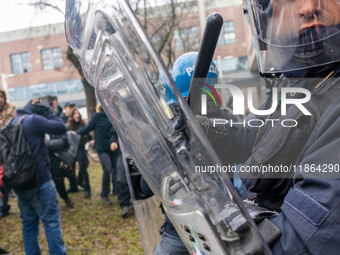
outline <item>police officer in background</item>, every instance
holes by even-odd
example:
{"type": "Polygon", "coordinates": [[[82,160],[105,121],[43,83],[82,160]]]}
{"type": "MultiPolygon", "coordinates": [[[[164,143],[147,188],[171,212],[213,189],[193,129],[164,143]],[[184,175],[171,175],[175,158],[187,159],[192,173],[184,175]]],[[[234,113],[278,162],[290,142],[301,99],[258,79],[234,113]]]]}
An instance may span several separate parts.
{"type": "MultiPolygon", "coordinates": [[[[267,123],[261,129],[233,127],[227,124],[207,128],[206,122],[202,125],[217,151],[224,150],[228,155],[229,163],[240,163],[243,159],[244,166],[297,166],[298,170],[275,176],[264,173],[239,173],[246,187],[256,194],[256,201],[259,205],[280,212],[269,219],[283,232],[280,238],[271,247],[274,254],[338,254],[338,250],[340,225],[339,219],[340,215],[340,180],[337,175],[331,175],[339,167],[340,129],[340,97],[339,93],[340,49],[340,2],[336,0],[311,0],[289,1],[245,0],[244,11],[252,28],[260,72],[267,82],[269,88],[277,88],[279,92],[282,87],[297,87],[307,89],[311,94],[311,99],[303,105],[312,115],[305,115],[294,105],[287,105],[287,115],[281,114],[280,100],[275,111],[267,118],[280,120],[275,124],[267,123]],[[280,121],[285,119],[295,119],[298,124],[293,128],[282,127],[280,121]],[[324,166],[324,172],[314,170],[324,166]]],[[[261,109],[269,109],[273,103],[269,95],[261,109]]],[[[292,93],[286,98],[295,99],[304,96],[299,93],[292,93]]]]}
{"type": "MultiPolygon", "coordinates": [[[[198,53],[196,52],[189,52],[182,54],[175,62],[171,74],[182,96],[186,99],[188,95],[190,87],[190,83],[194,72],[194,68],[196,61],[198,53]]],[[[154,251],[154,255],[168,255],[172,254],[181,255],[185,255],[189,254],[187,249],[178,234],[175,228],[167,215],[165,213],[165,221],[161,228],[160,233],[162,237],[160,243],[155,247],[154,251]]],[[[170,108],[174,109],[173,113],[174,112],[178,114],[174,117],[180,119],[184,114],[180,112],[180,108],[169,88],[166,83],[166,89],[167,93],[170,97],[168,101],[170,108]]],[[[217,79],[218,79],[216,66],[214,62],[212,62],[207,77],[210,82],[210,85],[213,86],[217,83],[217,79]]],[[[141,182],[141,188],[143,192],[148,196],[154,195],[143,178],[142,177],[141,182]]],[[[182,119],[184,121],[178,121],[176,127],[177,130],[182,130],[186,123],[183,117],[182,119]]],[[[184,136],[188,136],[186,133],[184,136]]]]}

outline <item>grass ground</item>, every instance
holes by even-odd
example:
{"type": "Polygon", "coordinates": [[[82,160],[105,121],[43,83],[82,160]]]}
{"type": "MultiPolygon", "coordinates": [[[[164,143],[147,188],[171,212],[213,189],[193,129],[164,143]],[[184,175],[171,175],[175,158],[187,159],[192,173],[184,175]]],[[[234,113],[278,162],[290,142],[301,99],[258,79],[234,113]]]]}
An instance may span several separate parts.
{"type": "MultiPolygon", "coordinates": [[[[66,209],[63,201],[59,199],[62,222],[63,236],[67,249],[68,255],[105,255],[112,254],[117,255],[140,254],[144,254],[138,230],[136,219],[134,216],[127,219],[122,219],[120,215],[120,208],[115,196],[110,196],[110,199],[115,202],[113,206],[107,206],[102,203],[99,198],[101,187],[101,182],[102,170],[100,165],[96,163],[91,163],[89,167],[90,182],[92,191],[92,195],[91,199],[83,199],[83,192],[69,194],[75,205],[75,209],[66,209]]],[[[16,198],[9,201],[11,207],[10,216],[0,219],[0,247],[4,248],[9,251],[11,255],[19,255],[24,254],[21,220],[16,198]]],[[[42,254],[48,254],[48,249],[42,223],[40,229],[39,241],[42,254]]]]}

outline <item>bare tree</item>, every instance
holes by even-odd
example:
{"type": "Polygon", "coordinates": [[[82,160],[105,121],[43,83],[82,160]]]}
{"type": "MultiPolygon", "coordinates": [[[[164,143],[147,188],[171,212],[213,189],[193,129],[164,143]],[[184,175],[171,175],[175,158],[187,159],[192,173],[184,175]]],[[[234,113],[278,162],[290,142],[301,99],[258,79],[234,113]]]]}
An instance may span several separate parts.
{"type": "MultiPolygon", "coordinates": [[[[186,51],[196,49],[198,45],[197,38],[197,34],[195,38],[190,34],[191,28],[180,29],[186,21],[186,18],[191,9],[196,5],[196,1],[192,0],[129,0],[131,5],[151,39],[157,51],[161,55],[167,66],[169,69],[171,67],[175,59],[175,54],[176,50],[186,51]],[[174,41],[174,35],[176,38],[175,43],[174,41]]],[[[94,88],[89,84],[85,78],[80,64],[78,59],[73,53],[71,48],[69,47],[67,51],[67,59],[73,64],[80,74],[84,88],[86,100],[88,116],[90,117],[95,111],[95,105],[96,101],[94,88]]],[[[42,11],[46,8],[52,8],[64,16],[64,13],[55,0],[28,0],[28,5],[33,6],[42,11]]],[[[60,5],[60,0],[58,2],[60,5]]],[[[62,2],[67,2],[63,0],[62,2]]]]}
{"type": "Polygon", "coordinates": [[[169,69],[171,67],[175,59],[175,52],[179,50],[182,51],[186,51],[193,50],[198,48],[197,34],[192,38],[189,37],[192,36],[185,32],[190,30],[184,26],[188,19],[193,19],[198,18],[197,15],[188,17],[192,10],[196,5],[198,1],[189,0],[185,1],[181,0],[131,0],[129,1],[144,27],[158,52],[162,57],[169,69]]]}
{"type": "Polygon", "coordinates": [[[67,54],[67,58],[74,66],[77,70],[81,78],[84,88],[85,95],[86,99],[87,112],[88,116],[89,119],[95,111],[96,102],[95,91],[94,87],[90,85],[86,79],[85,78],[81,65],[78,58],[73,52],[73,51],[70,46],[69,48],[68,46],[67,54]]]}
{"type": "MultiPolygon", "coordinates": [[[[95,89],[88,83],[84,76],[78,57],[74,55],[72,50],[69,46],[66,53],[67,58],[73,65],[77,70],[81,78],[82,83],[83,83],[86,101],[87,113],[89,119],[95,111],[96,101],[95,93],[95,89]]],[[[60,0],[59,2],[58,0],[59,6],[55,0],[27,0],[27,4],[34,7],[39,11],[43,11],[47,8],[49,8],[53,9],[58,13],[63,16],[65,15],[63,9],[60,8],[60,0]]],[[[61,1],[65,4],[66,4],[66,1],[61,1]]]]}

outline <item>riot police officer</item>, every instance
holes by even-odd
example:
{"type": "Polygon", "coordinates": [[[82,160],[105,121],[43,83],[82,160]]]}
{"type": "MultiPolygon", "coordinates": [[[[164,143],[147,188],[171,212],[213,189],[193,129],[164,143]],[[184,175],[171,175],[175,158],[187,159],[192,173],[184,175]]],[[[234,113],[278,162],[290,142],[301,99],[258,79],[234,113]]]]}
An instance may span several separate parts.
{"type": "MultiPolygon", "coordinates": [[[[183,98],[187,98],[189,93],[190,85],[191,80],[193,75],[195,63],[196,63],[198,52],[188,52],[183,54],[175,61],[172,69],[171,74],[183,98]]],[[[154,255],[166,255],[171,254],[184,255],[189,254],[188,251],[177,232],[174,226],[167,215],[165,213],[165,221],[161,228],[160,232],[162,236],[161,242],[155,247],[154,251],[154,255]]],[[[184,119],[183,114],[179,109],[180,108],[177,103],[167,83],[165,83],[165,88],[169,97],[169,103],[171,108],[177,113],[177,117],[184,119]]],[[[212,61],[210,69],[207,76],[212,86],[216,83],[218,78],[216,66],[212,61]]],[[[141,182],[141,186],[144,193],[148,195],[152,195],[153,194],[143,178],[142,178],[141,182]]],[[[177,129],[184,129],[180,126],[187,124],[185,121],[179,121],[176,127],[177,129]]]]}
{"type": "MultiPolygon", "coordinates": [[[[224,145],[224,149],[230,152],[229,159],[231,163],[247,158],[244,169],[248,166],[262,168],[272,166],[290,166],[291,170],[286,174],[272,175],[265,173],[239,173],[247,188],[257,194],[257,201],[260,205],[281,212],[271,218],[272,222],[279,227],[282,233],[281,238],[271,246],[274,254],[338,254],[336,247],[340,239],[335,233],[340,230],[338,219],[340,215],[339,199],[340,183],[337,175],[331,175],[339,166],[339,158],[340,136],[338,130],[340,119],[338,113],[340,109],[340,100],[338,92],[340,67],[340,55],[339,46],[340,32],[339,1],[328,0],[274,1],[259,1],[247,0],[244,5],[244,11],[252,28],[260,72],[265,78],[270,88],[299,87],[308,90],[312,97],[304,105],[311,114],[306,116],[293,105],[288,106],[286,115],[282,114],[280,104],[269,118],[283,120],[289,117],[296,121],[296,127],[290,128],[274,125],[268,123],[261,128],[233,128],[227,125],[208,129],[208,137],[224,145]]],[[[270,96],[262,107],[267,110],[272,102],[270,96]]],[[[294,99],[301,97],[299,93],[291,93],[287,98],[294,99]]]]}

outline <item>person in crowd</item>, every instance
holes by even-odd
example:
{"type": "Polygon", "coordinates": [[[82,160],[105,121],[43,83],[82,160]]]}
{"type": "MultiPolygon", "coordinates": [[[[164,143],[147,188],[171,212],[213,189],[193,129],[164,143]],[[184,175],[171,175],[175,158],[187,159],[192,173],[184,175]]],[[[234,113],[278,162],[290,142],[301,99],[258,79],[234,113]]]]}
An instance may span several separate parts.
{"type": "Polygon", "coordinates": [[[56,188],[60,196],[65,202],[67,208],[74,208],[74,205],[72,201],[69,197],[64,184],[64,179],[67,174],[66,172],[71,170],[64,168],[63,163],[56,153],[56,152],[67,149],[68,145],[69,146],[67,137],[66,133],[62,135],[49,135],[48,139],[45,138],[45,144],[48,150],[48,153],[51,165],[51,171],[53,180],[56,186],[56,188]]]}
{"type": "Polygon", "coordinates": [[[66,124],[68,120],[71,115],[72,112],[76,105],[76,104],[69,102],[67,102],[64,107],[64,109],[60,117],[63,121],[66,124]]]}
{"type": "MultiPolygon", "coordinates": [[[[3,169],[1,164],[1,160],[0,162],[0,199],[3,195],[2,193],[3,181],[3,169]]],[[[4,249],[0,247],[0,254],[8,254],[8,252],[4,249]]]]}
{"type": "Polygon", "coordinates": [[[62,107],[58,104],[58,100],[56,96],[52,98],[50,105],[54,111],[57,115],[57,116],[61,116],[61,115],[63,111],[62,107]]]}
{"type": "Polygon", "coordinates": [[[15,117],[16,109],[15,105],[11,104],[12,103],[7,102],[7,99],[6,94],[4,90],[0,90],[0,129],[3,127],[10,121],[15,117]]]}
{"type": "MultiPolygon", "coordinates": [[[[77,161],[79,165],[78,184],[80,184],[84,189],[84,198],[90,198],[91,194],[91,191],[89,179],[87,168],[89,163],[85,149],[85,145],[90,139],[91,141],[91,137],[89,134],[86,134],[82,135],[80,140],[77,155],[77,161]]],[[[84,127],[85,125],[85,121],[83,120],[79,111],[76,107],[71,113],[70,117],[66,124],[68,129],[71,130],[76,131],[84,127]]]]}
{"type": "MultiPolygon", "coordinates": [[[[70,187],[67,191],[70,193],[78,192],[77,181],[76,176],[75,169],[72,169],[72,170],[66,173],[66,176],[69,181],[70,187]]],[[[71,115],[72,112],[76,105],[74,103],[68,102],[67,102],[64,107],[64,110],[60,117],[63,121],[66,124],[71,115]]]]}
{"type": "Polygon", "coordinates": [[[49,161],[46,147],[44,141],[45,134],[63,135],[67,130],[65,125],[62,121],[54,112],[48,104],[43,103],[37,99],[33,99],[28,102],[25,107],[17,111],[17,116],[13,121],[14,125],[22,115],[28,115],[22,122],[24,136],[31,150],[33,158],[37,160],[37,170],[38,178],[33,178],[32,182],[25,189],[15,190],[18,198],[18,203],[23,225],[23,236],[25,252],[27,255],[32,254],[41,254],[38,242],[39,228],[39,219],[43,222],[49,250],[49,254],[66,254],[66,248],[62,236],[61,223],[57,193],[51,174],[49,161]]]}
{"type": "MultiPolygon", "coordinates": [[[[0,129],[2,128],[14,118],[16,113],[16,109],[15,105],[11,104],[7,100],[6,94],[4,90],[0,90],[0,129]]],[[[3,185],[2,190],[2,197],[0,198],[2,201],[2,205],[0,208],[0,218],[9,215],[10,205],[8,205],[8,197],[10,196],[11,192],[10,190],[7,190],[6,185],[3,185]]]]}
{"type": "Polygon", "coordinates": [[[9,204],[8,206],[8,190],[5,186],[4,182],[3,181],[3,170],[2,165],[0,160],[0,194],[1,194],[0,198],[2,203],[1,202],[0,213],[0,218],[7,216],[9,214],[10,206],[9,204]]]}
{"type": "Polygon", "coordinates": [[[110,190],[110,174],[113,174],[116,180],[117,186],[117,195],[122,211],[122,217],[127,217],[132,209],[130,201],[130,194],[126,179],[125,173],[124,171],[121,153],[119,147],[117,135],[105,113],[102,108],[99,102],[96,107],[96,113],[91,118],[88,125],[76,131],[78,134],[83,135],[87,134],[94,129],[94,147],[96,150],[103,168],[101,199],[106,205],[112,205],[112,201],[108,197],[110,190]]]}

